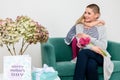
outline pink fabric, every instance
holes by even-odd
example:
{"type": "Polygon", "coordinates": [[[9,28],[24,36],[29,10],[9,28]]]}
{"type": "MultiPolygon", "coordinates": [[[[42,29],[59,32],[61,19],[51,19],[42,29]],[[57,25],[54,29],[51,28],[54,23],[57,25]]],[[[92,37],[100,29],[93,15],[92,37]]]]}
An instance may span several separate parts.
{"type": "Polygon", "coordinates": [[[75,37],[72,41],[72,46],[71,44],[72,48],[72,55],[73,59],[76,57],[79,51],[79,47],[77,45],[77,39],[75,37]]]}

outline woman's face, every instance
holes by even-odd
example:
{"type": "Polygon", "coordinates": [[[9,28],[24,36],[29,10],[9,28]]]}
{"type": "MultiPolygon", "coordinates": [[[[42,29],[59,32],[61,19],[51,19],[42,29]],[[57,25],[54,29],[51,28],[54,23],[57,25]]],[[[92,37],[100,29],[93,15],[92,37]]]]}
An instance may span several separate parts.
{"type": "Polygon", "coordinates": [[[91,22],[96,20],[97,18],[98,17],[99,17],[97,13],[94,13],[92,9],[90,8],[86,8],[84,15],[84,21],[87,22],[91,22]]]}

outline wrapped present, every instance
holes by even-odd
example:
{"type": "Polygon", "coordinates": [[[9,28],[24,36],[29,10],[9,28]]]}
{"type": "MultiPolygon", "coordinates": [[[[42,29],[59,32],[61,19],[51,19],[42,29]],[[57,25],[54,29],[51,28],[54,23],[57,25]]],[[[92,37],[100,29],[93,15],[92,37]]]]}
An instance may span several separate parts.
{"type": "Polygon", "coordinates": [[[58,76],[58,72],[53,69],[55,68],[51,67],[48,67],[45,63],[43,67],[44,68],[33,68],[32,75],[32,79],[35,80],[49,80],[47,79],[52,80],[60,80],[60,78],[58,76]]]}

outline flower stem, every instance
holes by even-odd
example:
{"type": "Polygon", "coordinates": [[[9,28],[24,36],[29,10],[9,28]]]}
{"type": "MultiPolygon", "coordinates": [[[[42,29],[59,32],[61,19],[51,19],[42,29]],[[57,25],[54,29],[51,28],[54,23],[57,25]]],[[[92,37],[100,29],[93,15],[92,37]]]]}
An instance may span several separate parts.
{"type": "Polygon", "coordinates": [[[15,45],[13,43],[13,47],[14,55],[16,55],[15,45]]]}
{"type": "Polygon", "coordinates": [[[26,50],[30,44],[27,44],[27,45],[23,51],[21,55],[23,55],[26,50]]]}
{"type": "Polygon", "coordinates": [[[22,41],[22,46],[19,52],[19,55],[22,55],[23,48],[25,44],[24,39],[22,41]]]}
{"type": "Polygon", "coordinates": [[[6,45],[7,48],[11,55],[13,56],[13,54],[10,49],[8,45],[6,45]]]}
{"type": "Polygon", "coordinates": [[[107,55],[102,49],[101,51],[104,56],[108,56],[107,55]]]}

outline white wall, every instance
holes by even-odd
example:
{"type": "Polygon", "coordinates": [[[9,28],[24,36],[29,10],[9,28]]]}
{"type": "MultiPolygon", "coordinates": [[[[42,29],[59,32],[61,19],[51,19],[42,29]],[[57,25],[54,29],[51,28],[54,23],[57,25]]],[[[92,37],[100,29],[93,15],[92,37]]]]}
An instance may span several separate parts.
{"type": "MultiPolygon", "coordinates": [[[[118,0],[1,0],[0,5],[0,18],[3,18],[10,17],[14,19],[17,15],[25,15],[29,16],[43,25],[49,30],[50,37],[64,37],[70,28],[71,27],[73,26],[75,22],[83,13],[86,6],[87,5],[90,3],[96,3],[100,6],[101,10],[101,19],[105,20],[108,33],[108,39],[111,40],[115,41],[120,42],[120,37],[116,37],[119,33],[119,23],[120,15],[119,17],[120,11],[118,8],[120,7],[120,1],[118,0]]],[[[41,67],[41,62],[40,49],[39,44],[35,45],[30,46],[26,52],[26,53],[30,53],[30,54],[32,57],[32,64],[36,67],[41,67]]],[[[3,48],[0,48],[0,72],[2,72],[3,66],[2,68],[3,62],[3,56],[9,55],[8,54],[7,50],[4,46],[3,48]]]]}

